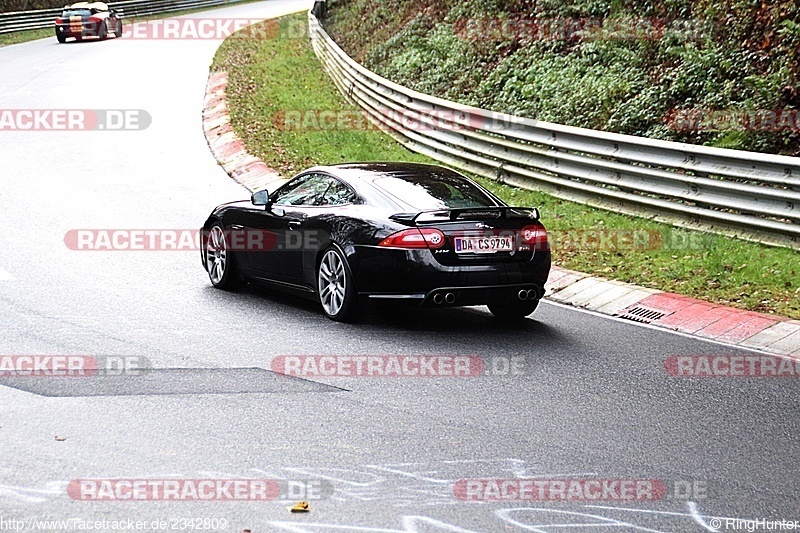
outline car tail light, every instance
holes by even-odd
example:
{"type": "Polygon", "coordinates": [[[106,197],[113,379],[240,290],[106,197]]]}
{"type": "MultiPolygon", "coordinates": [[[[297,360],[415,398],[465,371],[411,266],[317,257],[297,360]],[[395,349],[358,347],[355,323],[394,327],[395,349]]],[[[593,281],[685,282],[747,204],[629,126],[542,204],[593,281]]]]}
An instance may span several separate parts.
{"type": "Polygon", "coordinates": [[[65,21],[64,20],[60,18],[56,18],[55,23],[56,24],[64,24],[65,21]]]}
{"type": "Polygon", "coordinates": [[[534,225],[524,226],[521,232],[522,242],[526,244],[532,245],[535,251],[542,250],[549,250],[549,245],[547,233],[543,226],[534,225]]]}
{"type": "Polygon", "coordinates": [[[391,235],[380,242],[378,246],[388,247],[418,249],[427,248],[435,249],[443,246],[445,242],[445,236],[440,230],[436,229],[424,228],[422,229],[416,228],[401,231],[391,235]]]}

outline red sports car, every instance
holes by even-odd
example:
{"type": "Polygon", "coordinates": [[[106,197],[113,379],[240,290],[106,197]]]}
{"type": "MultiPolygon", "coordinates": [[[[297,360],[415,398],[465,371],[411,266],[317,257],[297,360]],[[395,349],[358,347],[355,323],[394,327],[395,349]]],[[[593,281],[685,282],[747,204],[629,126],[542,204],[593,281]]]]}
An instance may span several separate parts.
{"type": "Polygon", "coordinates": [[[55,22],[55,32],[59,43],[64,43],[69,38],[81,40],[87,37],[95,37],[101,39],[105,39],[112,34],[117,37],[122,37],[122,22],[121,17],[115,10],[111,9],[103,2],[79,2],[65,7],[61,15],[55,22]]]}

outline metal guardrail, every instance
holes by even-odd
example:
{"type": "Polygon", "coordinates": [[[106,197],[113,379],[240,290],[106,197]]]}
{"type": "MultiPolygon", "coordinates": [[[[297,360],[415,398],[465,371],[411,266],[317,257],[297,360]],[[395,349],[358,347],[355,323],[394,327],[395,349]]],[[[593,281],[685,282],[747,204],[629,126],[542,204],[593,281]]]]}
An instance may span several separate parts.
{"type": "Polygon", "coordinates": [[[375,74],[354,61],[328,35],[313,12],[309,12],[309,28],[314,51],[341,92],[366,113],[368,119],[411,150],[463,170],[513,185],[547,191],[555,196],[619,212],[800,250],[800,158],[765,154],[664,141],[553,124],[461,105],[408,89],[375,74]]]}
{"type": "MultiPolygon", "coordinates": [[[[126,18],[143,17],[159,14],[213,6],[237,3],[231,0],[124,0],[117,2],[109,2],[107,6],[118,11],[126,18]]],[[[0,13],[0,34],[28,30],[49,28],[54,26],[55,19],[62,12],[63,8],[54,8],[41,10],[0,13]]],[[[71,3],[73,0],[65,0],[65,4],[71,3]]]]}

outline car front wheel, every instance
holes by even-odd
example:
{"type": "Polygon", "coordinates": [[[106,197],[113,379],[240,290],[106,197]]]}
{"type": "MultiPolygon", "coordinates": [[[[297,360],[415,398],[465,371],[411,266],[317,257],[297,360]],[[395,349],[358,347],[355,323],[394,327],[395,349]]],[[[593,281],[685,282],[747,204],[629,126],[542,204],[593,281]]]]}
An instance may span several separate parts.
{"type": "Polygon", "coordinates": [[[323,310],[327,317],[335,321],[346,322],[353,318],[356,305],[356,294],[352,274],[346,259],[341,250],[335,244],[325,251],[319,265],[317,274],[318,284],[318,294],[323,310]]]}
{"type": "Polygon", "coordinates": [[[239,283],[238,274],[236,270],[235,257],[230,251],[226,239],[226,234],[220,223],[214,223],[205,238],[205,267],[211,282],[214,287],[225,290],[230,290],[236,288],[239,283]]]}

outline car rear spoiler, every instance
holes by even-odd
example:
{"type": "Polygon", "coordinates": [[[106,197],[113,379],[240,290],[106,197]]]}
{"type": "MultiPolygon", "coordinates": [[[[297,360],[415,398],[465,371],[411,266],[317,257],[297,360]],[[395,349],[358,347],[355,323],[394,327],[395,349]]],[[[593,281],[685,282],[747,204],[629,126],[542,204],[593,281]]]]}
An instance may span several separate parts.
{"type": "Polygon", "coordinates": [[[449,221],[464,220],[496,219],[499,218],[527,218],[539,220],[540,214],[538,208],[503,206],[495,206],[497,207],[464,208],[429,210],[416,212],[398,213],[388,217],[393,220],[404,224],[413,225],[419,223],[430,223],[441,222],[444,217],[449,221]],[[432,218],[425,220],[418,220],[421,216],[426,215],[432,218]]]}

